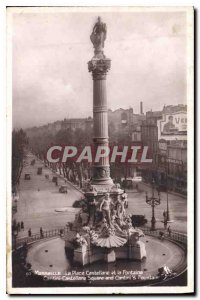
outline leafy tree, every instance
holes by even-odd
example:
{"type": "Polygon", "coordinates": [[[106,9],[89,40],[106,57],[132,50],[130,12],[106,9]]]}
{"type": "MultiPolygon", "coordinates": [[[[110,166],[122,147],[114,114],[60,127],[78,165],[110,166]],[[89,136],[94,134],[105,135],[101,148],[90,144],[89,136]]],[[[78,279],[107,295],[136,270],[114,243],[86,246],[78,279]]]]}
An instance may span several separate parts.
{"type": "Polygon", "coordinates": [[[73,144],[74,140],[74,133],[72,129],[70,128],[66,128],[68,129],[62,129],[58,131],[55,137],[55,143],[58,144],[69,145],[73,144]]]}
{"type": "Polygon", "coordinates": [[[22,129],[18,130],[14,130],[12,133],[12,184],[13,190],[15,187],[19,182],[19,181],[23,167],[25,155],[25,151],[28,144],[28,139],[25,132],[22,129]]]}
{"type": "Polygon", "coordinates": [[[85,145],[86,137],[86,133],[83,129],[79,128],[77,128],[74,133],[74,142],[76,146],[80,146],[85,145]]]}

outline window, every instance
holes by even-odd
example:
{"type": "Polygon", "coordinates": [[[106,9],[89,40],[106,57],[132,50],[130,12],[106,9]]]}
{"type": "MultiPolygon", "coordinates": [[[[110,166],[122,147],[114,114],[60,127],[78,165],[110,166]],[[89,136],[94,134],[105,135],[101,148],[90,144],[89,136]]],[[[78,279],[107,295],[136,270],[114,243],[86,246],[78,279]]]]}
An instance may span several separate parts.
{"type": "Polygon", "coordinates": [[[134,141],[137,141],[137,133],[134,133],[134,141]]]}

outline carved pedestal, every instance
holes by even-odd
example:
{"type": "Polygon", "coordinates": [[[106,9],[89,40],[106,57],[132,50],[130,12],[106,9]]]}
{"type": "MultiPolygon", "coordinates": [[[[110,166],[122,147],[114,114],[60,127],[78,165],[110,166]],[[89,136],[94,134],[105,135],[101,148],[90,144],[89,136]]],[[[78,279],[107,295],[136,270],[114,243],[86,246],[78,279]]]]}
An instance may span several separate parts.
{"type": "Polygon", "coordinates": [[[142,261],[142,259],[146,258],[146,254],[145,245],[142,241],[138,241],[134,244],[133,244],[129,242],[127,243],[123,246],[118,248],[112,249],[107,249],[99,247],[97,247],[93,245],[89,247],[85,245],[76,249],[74,249],[73,262],[76,264],[83,266],[99,261],[104,261],[107,263],[115,262],[117,258],[118,259],[122,259],[135,261],[142,261]]]}
{"type": "Polygon", "coordinates": [[[73,261],[78,264],[82,266],[86,265],[90,263],[89,256],[89,250],[87,246],[85,245],[81,247],[74,250],[74,254],[73,261]]]}
{"type": "Polygon", "coordinates": [[[115,251],[111,249],[112,250],[109,250],[106,254],[105,252],[105,257],[104,258],[105,262],[110,263],[111,262],[115,262],[116,260],[116,256],[115,251]]]}
{"type": "Polygon", "coordinates": [[[144,258],[146,258],[146,253],[145,244],[143,242],[139,241],[137,241],[136,244],[133,245],[129,244],[129,257],[127,257],[131,260],[136,260],[140,261],[144,258]]]}

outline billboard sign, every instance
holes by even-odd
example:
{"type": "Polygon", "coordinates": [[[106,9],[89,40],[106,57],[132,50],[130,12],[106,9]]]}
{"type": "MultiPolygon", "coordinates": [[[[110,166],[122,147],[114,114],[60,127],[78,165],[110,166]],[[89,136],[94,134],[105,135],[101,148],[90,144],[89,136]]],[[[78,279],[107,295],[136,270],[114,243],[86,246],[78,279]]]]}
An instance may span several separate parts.
{"type": "Polygon", "coordinates": [[[166,113],[162,115],[162,119],[158,121],[158,135],[159,139],[163,138],[167,140],[174,140],[176,139],[181,140],[185,140],[187,135],[187,112],[185,111],[180,111],[178,112],[170,113],[166,113]]]}

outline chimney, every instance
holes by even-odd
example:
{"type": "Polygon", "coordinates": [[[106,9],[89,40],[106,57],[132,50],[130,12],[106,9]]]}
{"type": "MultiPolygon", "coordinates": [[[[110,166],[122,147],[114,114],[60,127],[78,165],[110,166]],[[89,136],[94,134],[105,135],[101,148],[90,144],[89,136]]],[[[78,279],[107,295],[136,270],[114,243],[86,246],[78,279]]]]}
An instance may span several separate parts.
{"type": "Polygon", "coordinates": [[[140,114],[143,115],[143,102],[141,100],[140,105],[140,114]]]}

